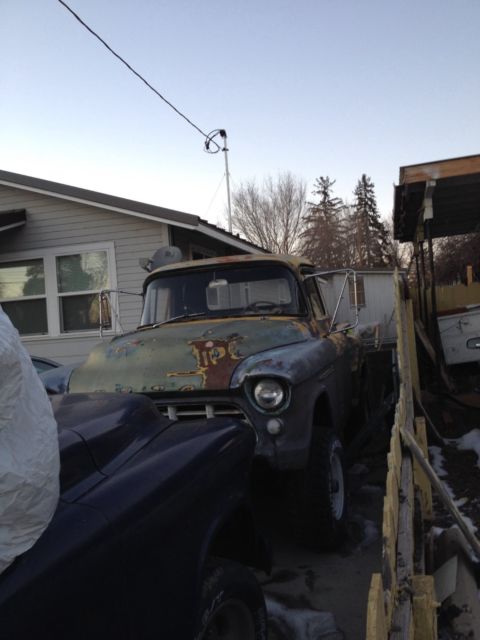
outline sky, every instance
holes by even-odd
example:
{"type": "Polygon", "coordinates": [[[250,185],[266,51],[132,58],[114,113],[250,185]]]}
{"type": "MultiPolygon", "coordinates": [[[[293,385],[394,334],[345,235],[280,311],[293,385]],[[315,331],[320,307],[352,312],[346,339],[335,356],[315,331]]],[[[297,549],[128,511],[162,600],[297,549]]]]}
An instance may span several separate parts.
{"type": "MultiPolygon", "coordinates": [[[[353,189],[363,172],[374,180],[381,215],[390,218],[399,166],[480,153],[480,37],[480,1],[472,0],[66,0],[74,10],[159,91],[205,133],[223,127],[227,132],[232,190],[250,179],[258,182],[287,170],[307,183],[309,195],[317,177],[327,175],[336,180],[335,195],[351,202],[353,189]]],[[[203,137],[150,91],[81,26],[57,0],[0,0],[0,169],[121,196],[199,215],[211,222],[225,224],[226,196],[224,154],[205,154],[203,137]]]]}

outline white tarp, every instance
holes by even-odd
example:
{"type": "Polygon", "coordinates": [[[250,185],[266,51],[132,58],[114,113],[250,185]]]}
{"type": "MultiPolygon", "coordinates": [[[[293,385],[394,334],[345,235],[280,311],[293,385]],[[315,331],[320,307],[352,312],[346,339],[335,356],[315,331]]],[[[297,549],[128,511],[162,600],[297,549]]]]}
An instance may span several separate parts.
{"type": "Polygon", "coordinates": [[[49,400],[28,354],[21,343],[18,333],[0,307],[0,573],[18,556],[30,548],[44,531],[53,516],[59,497],[59,460],[57,427],[49,400]]]}

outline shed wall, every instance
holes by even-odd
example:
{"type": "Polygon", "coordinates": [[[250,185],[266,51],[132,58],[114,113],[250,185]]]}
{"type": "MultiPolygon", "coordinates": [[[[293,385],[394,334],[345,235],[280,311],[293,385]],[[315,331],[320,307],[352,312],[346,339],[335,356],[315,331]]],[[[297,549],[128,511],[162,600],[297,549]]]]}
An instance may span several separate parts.
{"type": "MultiPolygon", "coordinates": [[[[358,272],[364,278],[365,300],[365,306],[360,307],[359,314],[359,324],[368,324],[377,321],[381,323],[381,335],[384,341],[396,341],[396,331],[394,313],[394,296],[393,273],[376,273],[372,272],[364,273],[358,272]]],[[[333,314],[336,302],[341,291],[345,275],[337,274],[332,277],[332,286],[322,286],[322,290],[329,313],[333,314]]],[[[348,282],[339,305],[338,322],[352,322],[355,316],[354,309],[350,306],[348,282]]]]}

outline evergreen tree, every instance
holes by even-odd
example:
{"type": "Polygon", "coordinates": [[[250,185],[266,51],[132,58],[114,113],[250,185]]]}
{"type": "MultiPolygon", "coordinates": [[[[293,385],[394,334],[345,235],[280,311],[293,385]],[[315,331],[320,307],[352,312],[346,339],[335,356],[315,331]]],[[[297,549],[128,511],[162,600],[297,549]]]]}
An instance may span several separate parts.
{"type": "Polygon", "coordinates": [[[391,264],[389,235],[387,227],[380,218],[377,206],[373,181],[364,173],[354,189],[354,203],[351,215],[351,221],[353,225],[354,265],[358,266],[373,267],[386,266],[391,264]]]}
{"type": "Polygon", "coordinates": [[[307,202],[307,211],[304,217],[305,229],[302,235],[303,243],[302,252],[316,264],[328,268],[343,267],[347,258],[346,254],[348,249],[344,232],[345,210],[342,200],[334,196],[332,192],[335,181],[326,176],[322,176],[315,181],[313,195],[318,197],[317,202],[307,202]]]}

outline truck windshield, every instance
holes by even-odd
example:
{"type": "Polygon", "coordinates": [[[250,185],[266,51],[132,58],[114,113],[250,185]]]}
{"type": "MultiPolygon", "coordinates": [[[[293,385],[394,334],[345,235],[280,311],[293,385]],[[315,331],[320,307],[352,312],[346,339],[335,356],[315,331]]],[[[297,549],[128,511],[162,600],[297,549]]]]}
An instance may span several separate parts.
{"type": "Polygon", "coordinates": [[[246,267],[221,267],[195,271],[160,274],[147,285],[141,326],[148,326],[175,320],[187,320],[191,317],[220,317],[254,315],[306,315],[306,309],[304,299],[295,277],[288,268],[278,265],[254,265],[246,267]]]}

